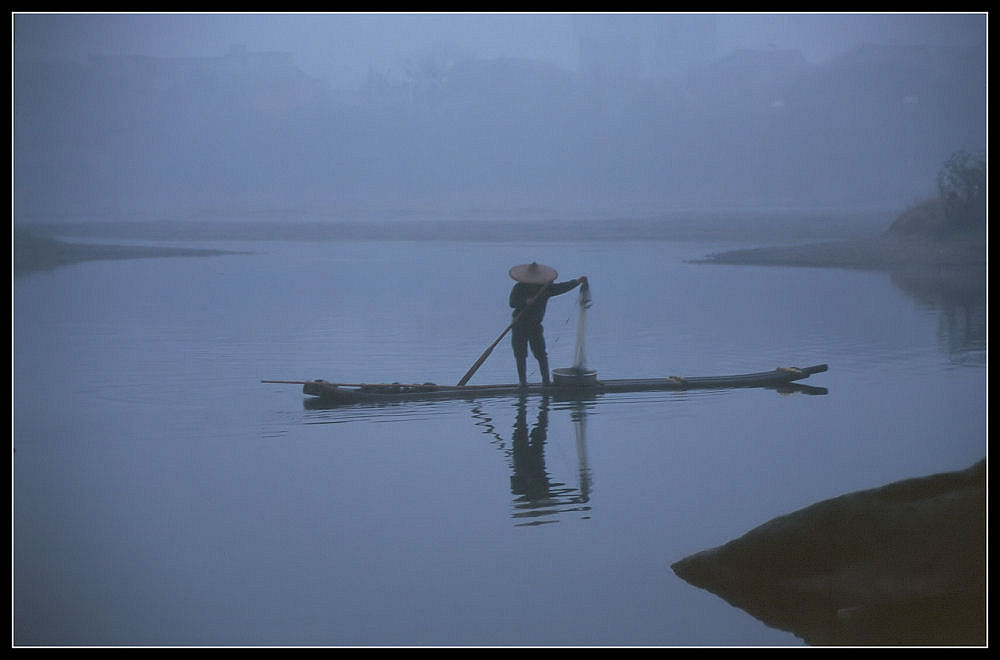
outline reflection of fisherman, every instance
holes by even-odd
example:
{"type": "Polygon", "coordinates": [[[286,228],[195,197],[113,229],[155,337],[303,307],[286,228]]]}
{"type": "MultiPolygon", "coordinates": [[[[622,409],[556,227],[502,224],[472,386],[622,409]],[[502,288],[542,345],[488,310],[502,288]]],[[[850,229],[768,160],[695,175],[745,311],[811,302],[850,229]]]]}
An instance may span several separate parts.
{"type": "Polygon", "coordinates": [[[519,383],[522,387],[526,386],[526,361],[529,344],[534,357],[538,360],[542,383],[545,387],[550,384],[548,362],[542,324],[546,308],[548,298],[568,292],[587,281],[585,276],[559,283],[553,282],[559,275],[553,268],[535,263],[514,266],[508,273],[517,282],[510,292],[509,303],[513,310],[514,321],[511,329],[512,346],[517,368],[519,383]]]}
{"type": "Polygon", "coordinates": [[[550,494],[550,485],[545,464],[544,452],[548,423],[548,405],[543,401],[539,407],[536,423],[529,433],[527,422],[526,402],[522,399],[519,403],[512,437],[513,455],[513,474],[510,479],[512,493],[523,496],[530,501],[548,498],[550,494]]]}

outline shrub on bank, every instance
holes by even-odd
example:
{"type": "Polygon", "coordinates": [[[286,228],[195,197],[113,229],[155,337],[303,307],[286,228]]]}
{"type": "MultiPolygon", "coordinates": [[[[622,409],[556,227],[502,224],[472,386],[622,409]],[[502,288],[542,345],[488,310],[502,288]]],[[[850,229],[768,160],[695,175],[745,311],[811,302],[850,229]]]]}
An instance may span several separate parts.
{"type": "Polygon", "coordinates": [[[897,236],[945,238],[980,232],[985,235],[987,217],[986,208],[986,162],[984,156],[979,157],[970,155],[965,152],[956,152],[946,160],[937,176],[938,197],[920,201],[903,211],[889,227],[887,234],[897,236]]]}

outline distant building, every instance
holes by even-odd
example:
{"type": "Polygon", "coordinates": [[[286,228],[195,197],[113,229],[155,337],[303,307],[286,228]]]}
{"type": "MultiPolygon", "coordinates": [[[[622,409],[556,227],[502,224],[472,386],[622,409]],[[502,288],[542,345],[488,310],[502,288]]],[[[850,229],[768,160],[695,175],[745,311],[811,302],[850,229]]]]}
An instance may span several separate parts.
{"type": "Polygon", "coordinates": [[[716,16],[709,14],[663,14],[631,15],[583,15],[574,17],[574,28],[579,44],[580,70],[583,76],[599,82],[653,80],[680,78],[693,67],[708,63],[715,58],[717,49],[716,16]]]}

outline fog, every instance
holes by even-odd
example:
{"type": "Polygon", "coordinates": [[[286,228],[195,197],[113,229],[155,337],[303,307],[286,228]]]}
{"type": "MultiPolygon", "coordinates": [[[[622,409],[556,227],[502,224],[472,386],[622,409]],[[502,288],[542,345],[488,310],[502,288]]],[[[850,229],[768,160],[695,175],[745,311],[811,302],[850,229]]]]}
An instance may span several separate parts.
{"type": "Polygon", "coordinates": [[[13,183],[15,220],[49,219],[55,216],[176,217],[211,214],[329,217],[361,214],[441,214],[480,211],[498,217],[527,212],[558,215],[659,214],[681,209],[898,209],[935,193],[934,176],[952,152],[986,150],[986,14],[646,14],[640,15],[488,14],[250,14],[86,15],[14,14],[13,27],[13,183]]]}

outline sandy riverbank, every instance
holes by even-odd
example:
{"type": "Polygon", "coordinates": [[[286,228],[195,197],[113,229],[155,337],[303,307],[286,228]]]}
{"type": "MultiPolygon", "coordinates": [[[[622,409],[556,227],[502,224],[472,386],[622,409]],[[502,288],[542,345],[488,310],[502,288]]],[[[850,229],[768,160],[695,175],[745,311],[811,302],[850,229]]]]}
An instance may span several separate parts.
{"type": "Polygon", "coordinates": [[[15,231],[13,238],[13,273],[15,277],[33,272],[48,270],[61,266],[85,261],[148,258],[152,257],[205,256],[216,256],[233,253],[220,250],[151,246],[105,245],[64,242],[60,240],[15,231]]]}
{"type": "Polygon", "coordinates": [[[788,246],[780,246],[743,249],[708,255],[696,263],[813,267],[833,267],[893,270],[907,268],[953,268],[985,271],[987,260],[986,242],[984,238],[975,237],[940,240],[883,235],[870,238],[788,246]]]}

